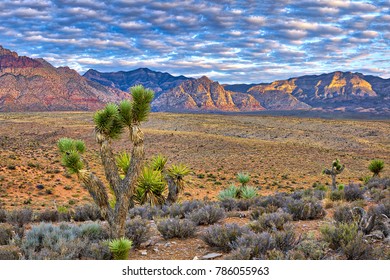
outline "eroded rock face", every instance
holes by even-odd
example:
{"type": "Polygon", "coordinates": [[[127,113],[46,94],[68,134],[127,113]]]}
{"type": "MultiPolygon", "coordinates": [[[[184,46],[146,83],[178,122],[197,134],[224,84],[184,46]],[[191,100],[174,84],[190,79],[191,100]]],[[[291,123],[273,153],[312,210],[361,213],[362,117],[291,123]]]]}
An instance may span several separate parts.
{"type": "Polygon", "coordinates": [[[0,111],[42,111],[65,110],[95,110],[103,107],[106,102],[116,102],[129,97],[129,95],[117,89],[109,88],[81,77],[77,72],[67,67],[62,67],[56,68],[46,61],[42,59],[34,59],[23,56],[18,56],[18,54],[9,50],[0,47],[0,111]]]}
{"type": "Polygon", "coordinates": [[[204,76],[198,79],[185,81],[180,85],[161,95],[152,103],[152,108],[157,111],[202,111],[206,112],[221,111],[229,112],[248,111],[256,111],[264,109],[254,97],[248,94],[228,91],[223,88],[218,82],[215,82],[204,76]]]}

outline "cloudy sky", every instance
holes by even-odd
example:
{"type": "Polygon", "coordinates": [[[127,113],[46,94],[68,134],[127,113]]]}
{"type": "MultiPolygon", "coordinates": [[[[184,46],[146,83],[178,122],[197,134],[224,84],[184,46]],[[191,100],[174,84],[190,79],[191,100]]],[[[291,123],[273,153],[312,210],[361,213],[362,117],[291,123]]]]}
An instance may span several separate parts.
{"type": "Polygon", "coordinates": [[[44,58],[55,66],[67,65],[82,74],[90,68],[105,72],[121,70],[127,71],[142,67],[173,74],[195,77],[206,75],[223,83],[258,83],[308,74],[318,74],[336,71],[355,71],[390,78],[390,0],[366,1],[326,0],[250,0],[246,1],[232,0],[209,1],[187,0],[154,1],[148,0],[114,0],[110,1],[92,0],[0,0],[0,45],[16,51],[21,55],[44,58]]]}

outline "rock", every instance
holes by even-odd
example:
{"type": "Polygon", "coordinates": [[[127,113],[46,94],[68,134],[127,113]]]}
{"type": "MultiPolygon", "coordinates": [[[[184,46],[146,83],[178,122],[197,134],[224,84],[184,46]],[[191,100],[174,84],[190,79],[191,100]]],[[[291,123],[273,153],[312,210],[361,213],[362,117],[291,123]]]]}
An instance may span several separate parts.
{"type": "Polygon", "coordinates": [[[45,189],[43,188],[45,187],[41,184],[39,184],[35,187],[39,190],[45,189]]]}
{"type": "Polygon", "coordinates": [[[172,243],[168,242],[163,246],[166,247],[170,247],[172,245],[170,244],[172,243]]]}
{"type": "Polygon", "coordinates": [[[219,253],[209,253],[207,254],[203,256],[202,255],[202,259],[206,260],[209,259],[214,259],[223,255],[219,253]]]}
{"type": "Polygon", "coordinates": [[[157,253],[158,251],[159,253],[159,249],[156,247],[157,248],[153,248],[153,251],[157,253]]]}
{"type": "Polygon", "coordinates": [[[145,250],[140,250],[141,255],[146,256],[147,255],[147,251],[145,250]]]}
{"type": "Polygon", "coordinates": [[[198,260],[200,259],[196,256],[192,259],[194,260],[198,260]]]}

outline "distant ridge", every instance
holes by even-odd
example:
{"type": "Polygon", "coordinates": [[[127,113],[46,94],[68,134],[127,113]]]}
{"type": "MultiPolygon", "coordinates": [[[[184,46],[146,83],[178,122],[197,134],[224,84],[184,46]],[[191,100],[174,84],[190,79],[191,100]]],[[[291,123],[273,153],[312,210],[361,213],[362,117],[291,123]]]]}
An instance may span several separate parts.
{"type": "Polygon", "coordinates": [[[95,110],[103,107],[106,102],[116,102],[130,95],[115,88],[106,87],[82,77],[75,71],[67,67],[60,67],[56,68],[46,61],[42,59],[35,59],[19,55],[15,52],[6,49],[0,46],[0,111],[46,111],[69,110],[95,110]]]}
{"type": "Polygon", "coordinates": [[[124,71],[103,73],[92,69],[88,70],[83,76],[89,80],[101,83],[103,85],[108,86],[122,90],[128,92],[130,87],[135,86],[133,85],[141,84],[145,87],[152,89],[155,93],[156,97],[165,91],[166,91],[179,85],[184,81],[192,79],[181,75],[177,77],[173,76],[170,74],[151,70],[147,68],[140,68],[135,70],[129,71],[124,71]]]}

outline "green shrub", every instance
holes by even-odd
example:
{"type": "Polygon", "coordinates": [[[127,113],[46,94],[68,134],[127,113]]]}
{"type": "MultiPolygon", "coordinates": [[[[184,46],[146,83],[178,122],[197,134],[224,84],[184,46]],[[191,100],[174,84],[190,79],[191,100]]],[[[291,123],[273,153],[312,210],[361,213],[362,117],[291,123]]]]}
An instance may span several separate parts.
{"type": "Polygon", "coordinates": [[[90,222],[82,224],[79,227],[80,232],[80,236],[87,239],[91,241],[97,241],[101,240],[106,239],[110,236],[109,235],[108,229],[103,228],[101,224],[93,222],[90,222]]]}
{"type": "Polygon", "coordinates": [[[368,168],[373,174],[373,176],[378,176],[378,178],[380,173],[384,168],[384,162],[383,160],[375,159],[376,160],[372,160],[369,165],[368,168]]]}
{"type": "Polygon", "coordinates": [[[331,224],[320,227],[320,231],[322,235],[323,240],[329,243],[329,247],[336,250],[342,247],[340,246],[345,246],[355,239],[358,233],[358,225],[355,223],[339,223],[335,225],[331,224]]]}
{"type": "Polygon", "coordinates": [[[168,239],[176,237],[181,238],[185,238],[192,237],[195,233],[196,229],[196,225],[191,221],[187,219],[182,219],[182,220],[175,218],[171,218],[169,219],[163,220],[158,223],[157,226],[158,231],[161,233],[164,238],[164,239],[168,239]]]}
{"type": "Polygon", "coordinates": [[[129,257],[129,253],[132,246],[132,241],[124,237],[120,238],[109,241],[108,246],[113,255],[114,260],[127,260],[129,257]]]}
{"type": "Polygon", "coordinates": [[[361,232],[359,232],[353,239],[346,243],[342,243],[341,248],[343,253],[348,260],[365,260],[376,259],[376,255],[372,245],[366,243],[361,232]]]}
{"type": "Polygon", "coordinates": [[[295,248],[295,250],[297,250],[303,254],[304,258],[304,259],[313,260],[320,260],[325,258],[326,253],[327,243],[323,241],[319,240],[316,240],[313,235],[306,235],[299,243],[295,248]]]}
{"type": "Polygon", "coordinates": [[[344,199],[344,192],[339,190],[334,190],[329,193],[329,199],[333,201],[338,201],[344,199]]]}

